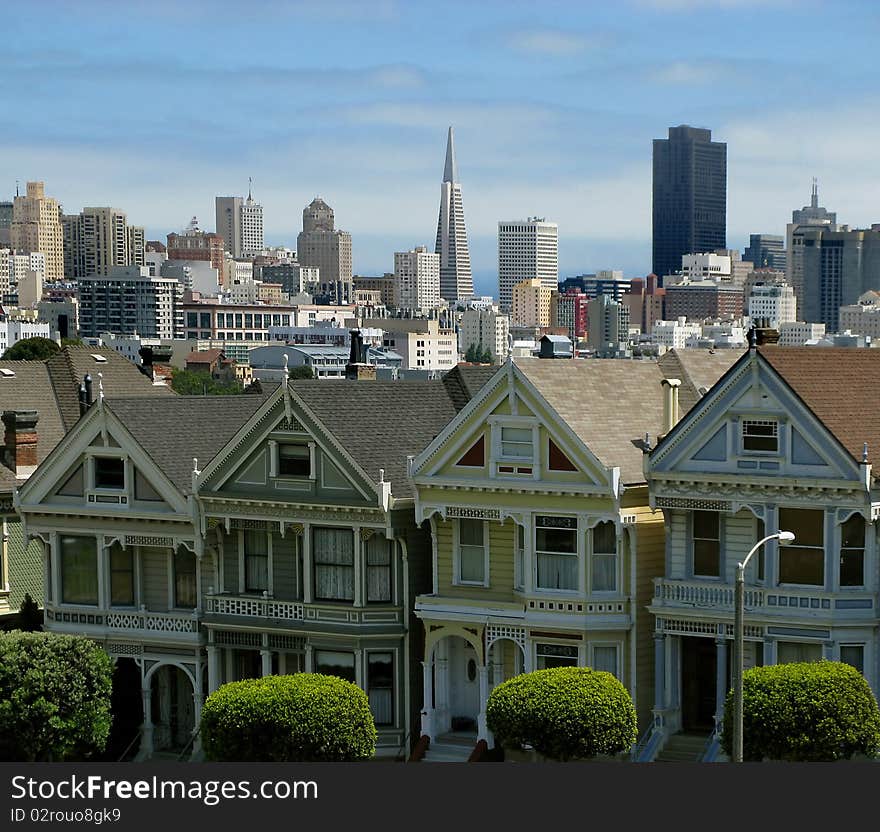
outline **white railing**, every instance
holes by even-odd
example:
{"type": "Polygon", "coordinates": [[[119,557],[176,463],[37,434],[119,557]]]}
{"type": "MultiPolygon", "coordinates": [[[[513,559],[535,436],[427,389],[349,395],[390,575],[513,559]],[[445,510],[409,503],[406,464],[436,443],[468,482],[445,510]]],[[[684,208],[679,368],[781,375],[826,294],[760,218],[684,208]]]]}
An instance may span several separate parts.
{"type": "Polygon", "coordinates": [[[115,612],[111,611],[106,615],[106,625],[110,629],[130,631],[138,630],[161,633],[198,633],[198,620],[191,614],[167,613],[143,611],[137,611],[115,612]]]}
{"type": "MultiPolygon", "coordinates": [[[[732,610],[734,605],[734,586],[717,583],[680,581],[660,579],[655,579],[655,599],[660,602],[711,608],[728,608],[732,610]]],[[[764,607],[765,590],[760,588],[745,587],[744,601],[746,608],[764,607]]]]}
{"type": "Polygon", "coordinates": [[[206,612],[210,614],[270,618],[280,620],[300,621],[304,620],[304,607],[302,603],[265,598],[232,596],[207,596],[206,601],[206,612]]]}

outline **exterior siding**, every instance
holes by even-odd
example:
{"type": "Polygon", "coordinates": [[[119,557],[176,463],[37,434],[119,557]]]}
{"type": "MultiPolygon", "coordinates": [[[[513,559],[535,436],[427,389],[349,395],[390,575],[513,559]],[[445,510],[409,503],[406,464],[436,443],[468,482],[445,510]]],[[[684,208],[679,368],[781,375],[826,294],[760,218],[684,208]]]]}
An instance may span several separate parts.
{"type": "MultiPolygon", "coordinates": [[[[756,523],[755,516],[747,509],[742,509],[735,515],[722,515],[723,521],[723,532],[722,541],[725,560],[725,578],[728,583],[735,583],[736,577],[736,565],[743,560],[756,541],[755,535],[756,523]]],[[[747,571],[755,572],[751,561],[747,571]]]]}
{"type": "Polygon", "coordinates": [[[669,560],[670,570],[670,576],[679,579],[684,579],[687,575],[687,513],[682,511],[670,511],[669,518],[671,530],[669,560]]]}

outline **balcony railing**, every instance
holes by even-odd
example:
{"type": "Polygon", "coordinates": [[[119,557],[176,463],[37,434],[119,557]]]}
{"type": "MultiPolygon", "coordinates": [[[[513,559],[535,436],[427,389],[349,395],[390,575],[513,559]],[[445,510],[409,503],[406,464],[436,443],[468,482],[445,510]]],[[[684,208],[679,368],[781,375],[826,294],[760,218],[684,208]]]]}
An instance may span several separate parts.
{"type": "Polygon", "coordinates": [[[269,618],[283,620],[300,621],[304,620],[304,605],[299,602],[278,600],[266,598],[243,596],[214,595],[206,598],[205,611],[209,614],[269,618]]]}
{"type": "Polygon", "coordinates": [[[45,612],[48,629],[62,631],[94,633],[98,631],[120,633],[179,637],[187,641],[199,637],[199,619],[191,612],[163,612],[142,610],[125,610],[87,609],[79,606],[47,605],[45,612]]]}
{"type": "MultiPolygon", "coordinates": [[[[849,617],[872,616],[876,615],[873,596],[867,592],[834,593],[819,589],[745,586],[744,591],[744,605],[747,610],[775,616],[786,617],[807,615],[813,617],[845,615],[849,617]]],[[[712,609],[733,614],[735,595],[734,585],[707,581],[679,580],[655,578],[654,606],[664,606],[686,608],[712,609]]]]}
{"type": "Polygon", "coordinates": [[[339,603],[290,601],[250,595],[212,594],[205,597],[205,612],[207,616],[226,616],[268,620],[282,622],[309,622],[335,624],[390,625],[400,624],[403,619],[401,608],[391,604],[373,604],[356,607],[351,604],[339,603]]]}

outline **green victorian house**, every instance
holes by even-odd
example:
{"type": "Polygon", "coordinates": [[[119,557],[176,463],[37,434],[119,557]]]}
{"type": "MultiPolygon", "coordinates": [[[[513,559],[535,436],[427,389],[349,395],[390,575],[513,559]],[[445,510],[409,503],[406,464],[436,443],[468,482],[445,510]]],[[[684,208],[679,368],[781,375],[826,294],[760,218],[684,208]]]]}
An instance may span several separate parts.
{"type": "Polygon", "coordinates": [[[653,691],[652,580],[664,574],[664,527],[662,513],[650,508],[642,456],[674,422],[676,408],[688,409],[737,357],[695,351],[689,355],[669,353],[658,362],[621,360],[581,360],[519,359],[507,362],[411,464],[416,488],[416,520],[430,524],[433,543],[432,588],[415,598],[415,610],[425,627],[422,733],[435,743],[450,732],[490,740],[484,710],[491,687],[520,672],[563,665],[586,665],[616,674],[632,693],[643,730],[650,723],[653,691]]]}
{"type": "Polygon", "coordinates": [[[213,397],[169,397],[146,408],[138,400],[99,398],[21,490],[17,502],[29,536],[42,541],[47,579],[46,627],[53,631],[87,633],[128,669],[117,680],[135,693],[132,723],[141,728],[140,757],[198,750],[197,728],[204,697],[224,682],[272,674],[323,672],[347,678],[366,690],[378,729],[377,756],[403,756],[417,731],[422,697],[420,663],[424,640],[421,624],[411,613],[415,595],[430,589],[431,539],[415,520],[413,487],[407,475],[407,459],[430,442],[468,401],[487,373],[456,368],[440,381],[386,382],[372,380],[292,381],[261,394],[213,397]]]}

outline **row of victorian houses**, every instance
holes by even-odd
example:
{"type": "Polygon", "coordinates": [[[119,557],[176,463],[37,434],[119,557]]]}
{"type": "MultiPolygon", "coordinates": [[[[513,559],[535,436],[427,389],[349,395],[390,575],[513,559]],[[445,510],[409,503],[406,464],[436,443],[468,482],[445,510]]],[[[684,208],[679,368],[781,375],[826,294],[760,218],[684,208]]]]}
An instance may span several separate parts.
{"type": "Polygon", "coordinates": [[[14,493],[23,539],[41,550],[46,630],[90,635],[117,662],[117,684],[126,687],[142,755],[198,750],[197,726],[204,697],[225,682],[275,673],[324,672],[348,678],[365,689],[378,728],[378,756],[404,756],[422,734],[436,742],[450,732],[490,741],[484,709],[492,687],[520,672],[563,665],[586,665],[616,674],[632,693],[640,721],[639,759],[650,759],[679,731],[713,737],[731,679],[734,567],[762,535],[786,528],[797,536],[790,547],[768,545],[747,576],[745,665],[828,658],[852,662],[879,691],[877,522],[880,500],[871,464],[880,447],[880,351],[754,347],[741,354],[672,351],[657,361],[516,359],[499,368],[459,366],[437,381],[288,381],[256,394],[217,398],[101,392],[14,493]]]}

